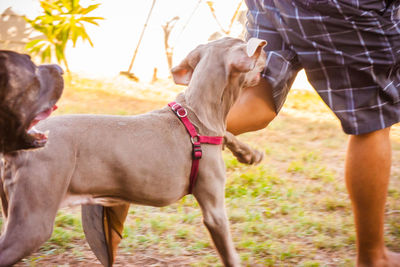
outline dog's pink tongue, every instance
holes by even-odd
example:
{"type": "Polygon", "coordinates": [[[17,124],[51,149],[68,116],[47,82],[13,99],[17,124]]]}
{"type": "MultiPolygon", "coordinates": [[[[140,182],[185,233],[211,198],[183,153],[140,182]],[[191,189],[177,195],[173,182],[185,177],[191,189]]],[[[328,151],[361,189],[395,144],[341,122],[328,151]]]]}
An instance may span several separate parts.
{"type": "Polygon", "coordinates": [[[53,111],[54,111],[58,108],[55,104],[54,106],[38,114],[31,123],[29,127],[29,129],[30,129],[40,121],[45,119],[49,117],[53,111]]]}

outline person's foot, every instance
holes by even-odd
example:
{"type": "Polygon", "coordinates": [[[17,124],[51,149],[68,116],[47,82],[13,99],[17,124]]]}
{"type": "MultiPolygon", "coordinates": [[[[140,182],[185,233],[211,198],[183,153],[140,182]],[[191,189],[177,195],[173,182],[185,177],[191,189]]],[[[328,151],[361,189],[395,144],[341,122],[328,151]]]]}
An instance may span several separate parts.
{"type": "Polygon", "coordinates": [[[382,258],[374,260],[375,261],[369,261],[361,262],[361,260],[358,261],[357,267],[400,267],[400,253],[393,252],[386,249],[384,254],[382,258]]]}

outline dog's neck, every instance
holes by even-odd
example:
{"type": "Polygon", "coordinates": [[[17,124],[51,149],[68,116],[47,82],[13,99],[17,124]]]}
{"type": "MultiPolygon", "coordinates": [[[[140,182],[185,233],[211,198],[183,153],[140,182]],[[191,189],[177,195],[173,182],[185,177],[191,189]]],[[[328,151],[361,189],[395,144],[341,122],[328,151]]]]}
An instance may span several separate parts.
{"type": "MultiPolygon", "coordinates": [[[[223,136],[226,130],[226,119],[230,109],[238,97],[240,89],[238,77],[233,78],[228,76],[226,73],[225,68],[220,67],[216,68],[209,67],[207,68],[202,68],[203,71],[195,71],[188,87],[185,92],[185,102],[193,111],[203,125],[217,134],[223,136]],[[208,69],[213,71],[204,71],[204,69],[208,69]]],[[[197,69],[202,66],[197,66],[197,69]]]]}

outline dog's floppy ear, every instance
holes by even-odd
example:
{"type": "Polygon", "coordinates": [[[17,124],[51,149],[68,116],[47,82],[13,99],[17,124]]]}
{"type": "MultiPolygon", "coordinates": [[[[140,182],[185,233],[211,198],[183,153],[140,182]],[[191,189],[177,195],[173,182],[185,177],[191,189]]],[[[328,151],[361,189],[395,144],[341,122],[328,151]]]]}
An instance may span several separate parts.
{"type": "Polygon", "coordinates": [[[0,52],[0,100],[3,100],[5,96],[6,92],[6,87],[8,83],[9,77],[8,78],[8,73],[5,61],[6,61],[6,59],[4,55],[0,52]]]}
{"type": "Polygon", "coordinates": [[[267,41],[256,38],[252,38],[248,40],[245,48],[246,52],[242,49],[235,50],[230,58],[230,66],[235,70],[242,72],[247,72],[253,69],[257,60],[261,54],[263,47],[267,45],[267,41]]]}
{"type": "Polygon", "coordinates": [[[188,85],[191,79],[192,73],[193,75],[193,70],[188,63],[186,59],[185,59],[177,66],[172,68],[171,71],[173,78],[175,83],[181,85],[188,85]]]}
{"type": "Polygon", "coordinates": [[[173,78],[175,83],[181,85],[188,85],[191,79],[194,69],[199,61],[200,60],[200,56],[199,47],[189,53],[187,57],[177,66],[172,68],[171,71],[173,78]]]}

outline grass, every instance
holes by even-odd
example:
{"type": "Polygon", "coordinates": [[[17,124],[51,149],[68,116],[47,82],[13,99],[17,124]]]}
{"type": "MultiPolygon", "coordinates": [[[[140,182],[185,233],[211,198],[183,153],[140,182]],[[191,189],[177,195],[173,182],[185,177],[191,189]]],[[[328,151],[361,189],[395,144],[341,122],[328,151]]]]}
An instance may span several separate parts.
{"type": "MultiPolygon", "coordinates": [[[[352,213],[343,178],[343,170],[347,136],[342,133],[339,123],[315,93],[306,91],[292,91],[280,115],[267,129],[241,136],[242,140],[265,152],[266,158],[259,166],[248,166],[241,164],[228,152],[224,151],[223,155],[227,168],[226,204],[234,241],[244,266],[353,266],[355,253],[355,237],[352,213]]],[[[222,266],[202,221],[201,212],[193,196],[189,195],[169,207],[159,208],[131,205],[116,266],[222,266]]],[[[58,114],[79,113],[136,114],[164,106],[181,88],[166,82],[149,85],[153,90],[146,90],[144,85],[131,83],[121,80],[111,82],[86,79],[75,77],[73,82],[67,82],[67,87],[59,105],[58,114]]],[[[51,239],[42,246],[39,252],[23,260],[18,266],[85,266],[97,263],[85,242],[81,228],[79,208],[60,210],[51,239]]],[[[393,159],[392,178],[388,197],[385,230],[386,242],[391,249],[399,251],[400,230],[400,170],[398,161],[400,153],[400,127],[393,127],[393,159]]]]}

